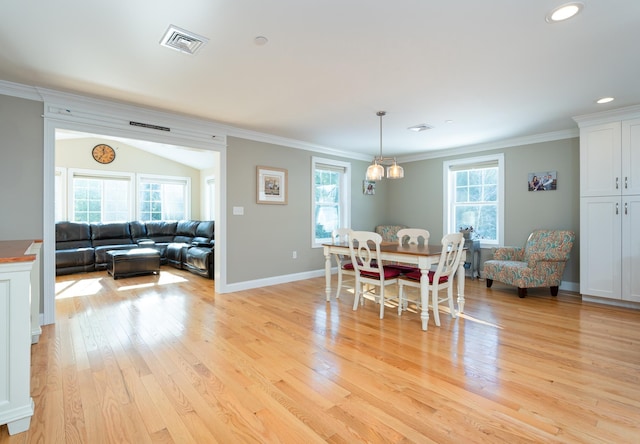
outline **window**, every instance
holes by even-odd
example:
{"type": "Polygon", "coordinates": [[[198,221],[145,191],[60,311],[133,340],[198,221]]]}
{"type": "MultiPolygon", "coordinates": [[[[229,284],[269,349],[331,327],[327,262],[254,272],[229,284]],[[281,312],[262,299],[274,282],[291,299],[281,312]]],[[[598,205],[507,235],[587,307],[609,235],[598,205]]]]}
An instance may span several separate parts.
{"type": "Polygon", "coordinates": [[[503,154],[499,154],[474,158],[453,160],[444,162],[443,176],[445,181],[444,190],[444,233],[458,232],[463,227],[473,227],[474,236],[479,239],[482,246],[503,245],[504,197],[504,172],[503,168],[504,158],[503,154]]]}
{"type": "Polygon", "coordinates": [[[331,242],[331,234],[333,229],[350,226],[350,163],[333,160],[313,157],[312,162],[312,247],[320,247],[322,243],[331,242]]]}
{"type": "Polygon", "coordinates": [[[131,220],[131,187],[133,175],[123,173],[117,174],[77,170],[69,170],[69,180],[71,193],[70,197],[71,215],[70,219],[77,222],[110,222],[131,220]]]}
{"type": "Polygon", "coordinates": [[[56,167],[54,179],[55,187],[54,203],[55,207],[55,222],[67,220],[66,211],[66,198],[65,200],[66,192],[66,169],[58,167],[56,167]]]}
{"type": "Polygon", "coordinates": [[[208,220],[215,220],[215,176],[209,176],[205,178],[205,218],[208,220]]]}
{"type": "Polygon", "coordinates": [[[158,220],[181,220],[190,218],[190,210],[189,206],[190,198],[190,178],[184,177],[153,176],[145,175],[140,175],[138,178],[138,218],[143,221],[158,220]]]}

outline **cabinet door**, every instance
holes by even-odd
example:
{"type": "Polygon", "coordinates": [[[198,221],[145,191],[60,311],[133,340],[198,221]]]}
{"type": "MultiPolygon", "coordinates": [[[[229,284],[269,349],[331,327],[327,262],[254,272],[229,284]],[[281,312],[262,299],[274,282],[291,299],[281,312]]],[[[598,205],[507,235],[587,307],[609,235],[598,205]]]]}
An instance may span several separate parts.
{"type": "Polygon", "coordinates": [[[622,167],[621,180],[622,194],[627,195],[640,195],[640,119],[636,119],[622,122],[622,167]]]}
{"type": "Polygon", "coordinates": [[[621,122],[615,122],[583,128],[580,132],[580,184],[581,196],[603,196],[621,194],[621,122]]]}
{"type": "Polygon", "coordinates": [[[622,299],[629,301],[640,302],[640,195],[623,197],[622,208],[622,265],[623,263],[622,299]]]}
{"type": "Polygon", "coordinates": [[[613,299],[621,299],[621,277],[622,273],[621,264],[621,197],[593,197],[591,198],[581,198],[580,213],[580,292],[584,295],[589,295],[613,299]]]}

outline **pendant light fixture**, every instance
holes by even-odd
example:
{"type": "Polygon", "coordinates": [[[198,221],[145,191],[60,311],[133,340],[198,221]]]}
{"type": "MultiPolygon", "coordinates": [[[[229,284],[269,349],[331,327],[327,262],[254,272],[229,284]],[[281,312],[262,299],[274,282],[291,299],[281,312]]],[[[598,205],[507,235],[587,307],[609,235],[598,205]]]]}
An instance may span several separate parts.
{"type": "Polygon", "coordinates": [[[375,157],[374,158],[372,164],[367,169],[366,176],[366,180],[377,181],[385,177],[385,169],[383,165],[386,164],[391,163],[391,165],[387,167],[386,172],[387,178],[392,179],[404,178],[404,170],[402,166],[398,165],[395,158],[383,157],[382,152],[382,117],[386,115],[386,111],[379,111],[375,114],[380,117],[380,155],[375,157]]]}

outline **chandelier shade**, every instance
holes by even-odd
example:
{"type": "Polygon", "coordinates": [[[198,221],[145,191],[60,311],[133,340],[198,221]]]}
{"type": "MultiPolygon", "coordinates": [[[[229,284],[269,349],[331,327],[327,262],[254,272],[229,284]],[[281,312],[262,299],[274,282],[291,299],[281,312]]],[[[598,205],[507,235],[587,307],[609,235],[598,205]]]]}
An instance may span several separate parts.
{"type": "Polygon", "coordinates": [[[382,152],[382,117],[386,115],[386,111],[379,111],[375,114],[380,117],[380,155],[375,157],[374,158],[372,164],[368,166],[366,173],[366,180],[373,181],[377,181],[383,179],[385,176],[385,169],[383,165],[385,164],[389,165],[386,169],[386,177],[390,179],[398,179],[404,177],[404,170],[402,166],[398,165],[395,158],[387,157],[383,157],[382,152]]]}

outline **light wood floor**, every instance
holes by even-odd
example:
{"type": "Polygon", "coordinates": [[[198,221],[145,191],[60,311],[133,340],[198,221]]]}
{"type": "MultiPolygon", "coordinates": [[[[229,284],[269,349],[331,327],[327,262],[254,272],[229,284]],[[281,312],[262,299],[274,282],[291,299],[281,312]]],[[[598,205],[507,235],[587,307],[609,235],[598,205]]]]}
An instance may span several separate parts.
{"type": "Polygon", "coordinates": [[[370,301],[356,312],[351,310],[353,296],[345,291],[341,299],[325,303],[323,278],[215,296],[212,281],[164,266],[160,277],[148,276],[113,280],[101,272],[57,278],[57,324],[44,327],[40,342],[32,347],[32,395],[36,405],[30,431],[9,437],[6,426],[0,426],[0,443],[212,443],[275,442],[296,443],[415,442],[462,443],[485,442],[640,443],[640,311],[584,303],[575,295],[549,296],[547,290],[530,290],[527,299],[518,299],[515,289],[497,283],[488,291],[483,281],[467,281],[466,313],[456,320],[441,311],[442,327],[436,328],[431,317],[428,332],[421,332],[419,315],[387,309],[385,320],[378,320],[378,308],[370,301]]]}

